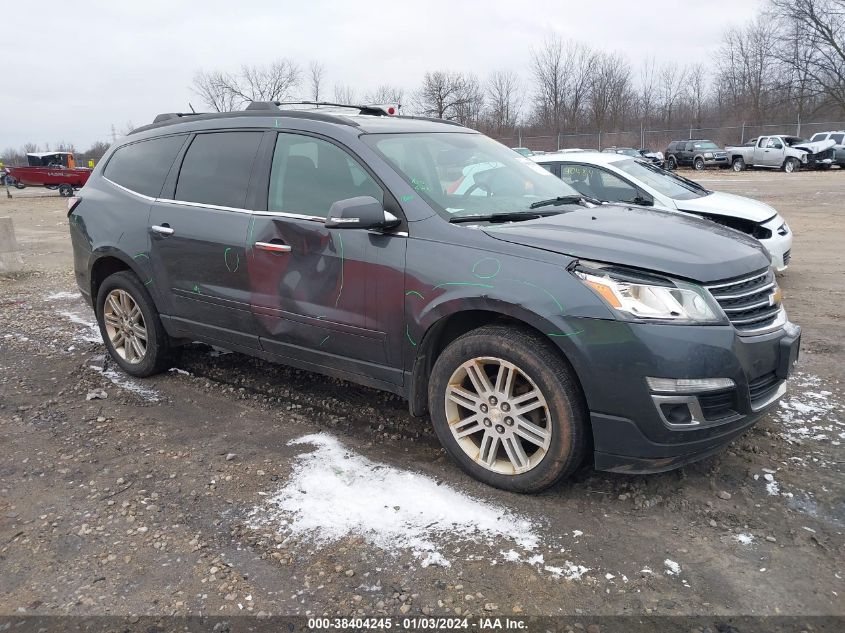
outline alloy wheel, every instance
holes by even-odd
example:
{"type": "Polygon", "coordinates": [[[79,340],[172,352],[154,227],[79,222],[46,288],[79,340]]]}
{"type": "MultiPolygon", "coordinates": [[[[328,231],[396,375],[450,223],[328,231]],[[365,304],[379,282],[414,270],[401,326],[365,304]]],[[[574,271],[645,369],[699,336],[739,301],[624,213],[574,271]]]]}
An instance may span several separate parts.
{"type": "Polygon", "coordinates": [[[148,335],[142,311],[137,303],[127,291],[118,288],[113,290],[107,295],[103,308],[103,317],[105,328],[111,344],[117,354],[128,363],[135,364],[142,362],[146,356],[148,335]]]}
{"type": "Polygon", "coordinates": [[[546,400],[536,383],[516,365],[503,359],[491,357],[478,357],[465,362],[456,369],[449,380],[445,401],[446,416],[449,427],[458,445],[475,462],[488,470],[501,474],[514,475],[526,472],[537,466],[548,452],[552,437],[552,427],[550,411],[546,400]]]}

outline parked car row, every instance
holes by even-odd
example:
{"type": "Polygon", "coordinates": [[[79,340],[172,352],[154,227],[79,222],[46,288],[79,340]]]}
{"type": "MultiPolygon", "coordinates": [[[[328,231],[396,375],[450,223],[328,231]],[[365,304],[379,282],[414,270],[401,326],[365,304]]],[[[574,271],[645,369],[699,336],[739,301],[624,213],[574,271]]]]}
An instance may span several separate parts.
{"type": "MultiPolygon", "coordinates": [[[[474,131],[448,121],[381,115],[373,107],[286,111],[277,103],[253,103],[243,112],[162,115],[114,144],[67,207],[77,284],[92,307],[109,354],[128,374],[145,377],[170,367],[172,349],[189,341],[200,341],[396,393],[407,399],[413,416],[429,415],[445,451],[470,475],[493,486],[520,492],[542,491],[589,459],[597,469],[629,473],[662,472],[710,455],[747,430],[783,396],[802,333],[786,316],[763,229],[790,240],[789,230],[772,208],[708,191],[649,162],[623,154],[571,152],[527,158],[474,131]],[[753,231],[730,228],[742,219],[753,231]]],[[[771,237],[779,266],[787,259],[771,237]]]]}

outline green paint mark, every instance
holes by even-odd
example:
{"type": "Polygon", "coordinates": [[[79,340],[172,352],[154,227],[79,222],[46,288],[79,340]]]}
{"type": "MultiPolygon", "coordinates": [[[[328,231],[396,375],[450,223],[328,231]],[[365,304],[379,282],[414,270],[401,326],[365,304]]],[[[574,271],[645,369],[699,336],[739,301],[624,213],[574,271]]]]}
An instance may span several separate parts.
{"type": "Polygon", "coordinates": [[[430,188],[426,182],[422,180],[416,178],[412,178],[411,183],[412,187],[417,191],[429,191],[430,188]]]}
{"type": "Polygon", "coordinates": [[[401,201],[406,202],[408,202],[414,199],[416,197],[412,194],[406,194],[401,196],[401,201]]]}
{"type": "Polygon", "coordinates": [[[580,334],[584,332],[584,329],[569,333],[563,333],[559,332],[555,333],[548,333],[547,335],[551,337],[567,337],[574,336],[580,334]]]}
{"type": "Polygon", "coordinates": [[[407,291],[409,292],[405,292],[406,296],[410,296],[413,295],[419,297],[419,298],[424,299],[424,297],[420,292],[416,291],[407,291]]]}
{"type": "Polygon", "coordinates": [[[319,345],[322,346],[329,340],[330,336],[328,335],[323,338],[319,345]]]}
{"type": "Polygon", "coordinates": [[[146,258],[148,260],[150,259],[148,255],[145,253],[139,253],[135,255],[134,254],[133,259],[137,260],[142,258],[146,258]]]}
{"type": "Polygon", "coordinates": [[[417,346],[417,342],[415,342],[411,336],[409,328],[409,325],[406,325],[406,336],[409,341],[412,345],[416,347],[417,346]]]}
{"type": "Polygon", "coordinates": [[[473,275],[481,279],[491,279],[496,277],[501,270],[501,262],[497,258],[491,257],[487,257],[480,259],[473,264],[471,271],[473,275]],[[479,266],[485,267],[485,262],[492,262],[495,266],[495,271],[490,274],[482,274],[476,271],[479,266]]]}
{"type": "Polygon", "coordinates": [[[151,277],[148,281],[144,282],[144,285],[147,286],[153,283],[153,279],[151,277]]]}
{"type": "Polygon", "coordinates": [[[437,289],[446,286],[470,286],[487,288],[491,289],[495,286],[488,284],[476,282],[444,282],[433,287],[433,289],[437,289]]]}
{"type": "Polygon", "coordinates": [[[539,290],[547,295],[555,304],[560,312],[563,312],[563,307],[554,295],[546,289],[531,282],[524,280],[519,280],[515,279],[514,282],[524,284],[539,290]]]}
{"type": "Polygon", "coordinates": [[[340,251],[341,264],[340,281],[340,286],[337,298],[335,303],[335,307],[337,307],[339,303],[343,289],[344,281],[344,272],[345,264],[343,243],[340,231],[337,235],[339,243],[340,251]]]}
{"type": "Polygon", "coordinates": [[[192,288],[192,291],[197,294],[202,294],[202,293],[198,285],[196,284],[194,284],[192,288]]]}
{"type": "Polygon", "coordinates": [[[279,120],[277,117],[275,120],[275,127],[278,128],[280,127],[279,120]]]}
{"type": "Polygon", "coordinates": [[[229,252],[233,250],[232,247],[227,247],[224,251],[224,261],[228,270],[233,273],[238,271],[239,265],[239,254],[235,251],[235,256],[236,258],[234,268],[232,268],[229,262],[229,252]]]}

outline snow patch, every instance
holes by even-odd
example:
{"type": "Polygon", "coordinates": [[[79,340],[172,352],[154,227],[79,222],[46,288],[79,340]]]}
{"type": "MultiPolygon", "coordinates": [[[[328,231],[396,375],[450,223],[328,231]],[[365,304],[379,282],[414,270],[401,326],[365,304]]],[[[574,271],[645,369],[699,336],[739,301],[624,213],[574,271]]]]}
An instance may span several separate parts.
{"type": "Polygon", "coordinates": [[[90,364],[89,368],[101,374],[109,380],[116,386],[120,388],[134,393],[149,402],[159,402],[161,398],[158,392],[150,388],[142,386],[124,374],[120,373],[113,369],[104,369],[90,364]]]}
{"type": "Polygon", "coordinates": [[[557,578],[563,578],[567,580],[580,580],[583,575],[590,569],[581,565],[574,564],[570,561],[566,561],[563,567],[556,567],[547,565],[543,568],[557,578]]]}
{"type": "MultiPolygon", "coordinates": [[[[325,433],[318,433],[291,440],[290,445],[313,445],[315,450],[299,455],[287,484],[251,513],[252,527],[275,526],[281,533],[325,544],[353,535],[361,536],[369,543],[388,552],[410,551],[424,566],[435,565],[447,567],[451,564],[441,551],[440,541],[452,547],[459,542],[490,544],[493,539],[510,541],[523,550],[535,550],[539,540],[533,525],[504,508],[437,483],[431,478],[373,461],[348,450],[335,438],[325,433]]],[[[520,557],[514,550],[503,554],[503,560],[512,561],[520,557]]]]}
{"type": "Polygon", "coordinates": [[[676,562],[669,559],[665,559],[664,564],[666,569],[665,571],[666,575],[675,576],[679,575],[681,571],[681,566],[676,562]]]}
{"type": "Polygon", "coordinates": [[[78,339],[88,343],[98,343],[102,344],[103,340],[100,334],[99,327],[96,322],[87,319],[75,313],[68,311],[60,311],[59,314],[74,324],[85,326],[89,331],[88,333],[83,333],[76,336],[78,339]]]}
{"type": "Polygon", "coordinates": [[[842,413],[845,409],[845,405],[830,391],[821,389],[821,379],[814,375],[798,373],[788,383],[788,395],[780,401],[778,410],[773,413],[784,429],[779,435],[788,442],[799,444],[806,440],[821,441],[831,441],[831,437],[841,437],[845,423],[842,419],[842,413]]]}
{"type": "Polygon", "coordinates": [[[734,536],[735,540],[744,545],[749,545],[755,540],[753,535],[746,533],[741,533],[734,536]]]}
{"type": "Polygon", "coordinates": [[[78,292],[73,292],[61,291],[55,293],[49,294],[44,297],[44,301],[54,301],[69,300],[73,300],[81,298],[81,294],[78,292]]]}

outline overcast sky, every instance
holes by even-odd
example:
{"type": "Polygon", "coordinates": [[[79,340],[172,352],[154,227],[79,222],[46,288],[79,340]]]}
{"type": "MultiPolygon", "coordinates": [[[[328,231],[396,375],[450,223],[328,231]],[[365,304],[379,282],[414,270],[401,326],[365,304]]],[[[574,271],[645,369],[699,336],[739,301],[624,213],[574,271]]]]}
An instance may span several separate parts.
{"type": "Polygon", "coordinates": [[[32,0],[9,0],[3,11],[2,39],[3,69],[0,83],[0,149],[29,142],[54,145],[59,141],[72,142],[82,151],[96,140],[110,140],[110,127],[148,124],[158,112],[186,111],[190,100],[198,110],[203,108],[189,86],[197,69],[236,69],[242,64],[258,64],[285,57],[297,60],[304,70],[313,59],[327,67],[326,94],[331,95],[333,83],[349,84],[361,94],[383,82],[414,90],[426,70],[445,69],[476,72],[481,78],[494,69],[513,69],[528,79],[529,50],[550,33],[589,42],[593,47],[625,53],[635,69],[647,56],[670,57],[682,63],[701,61],[712,64],[722,31],[751,19],[763,0],[528,0],[437,0],[372,3],[313,0],[231,1],[115,0],[43,3],[32,0]]]}

